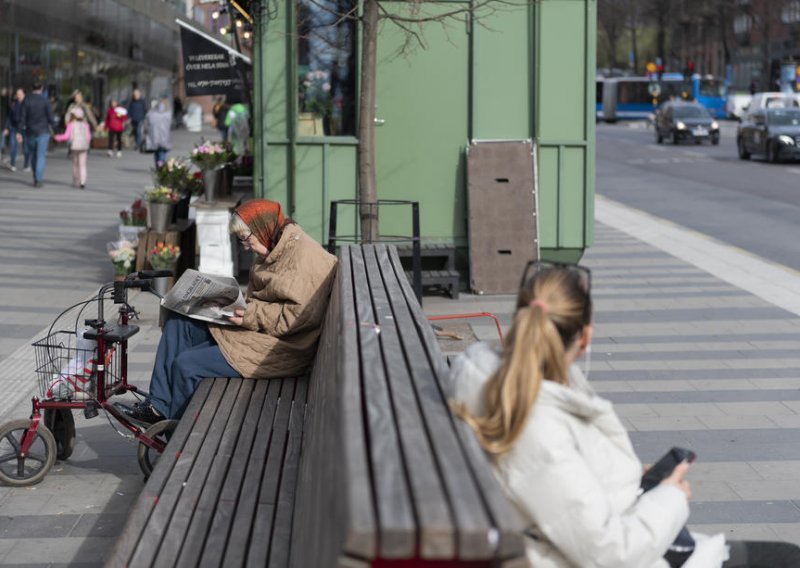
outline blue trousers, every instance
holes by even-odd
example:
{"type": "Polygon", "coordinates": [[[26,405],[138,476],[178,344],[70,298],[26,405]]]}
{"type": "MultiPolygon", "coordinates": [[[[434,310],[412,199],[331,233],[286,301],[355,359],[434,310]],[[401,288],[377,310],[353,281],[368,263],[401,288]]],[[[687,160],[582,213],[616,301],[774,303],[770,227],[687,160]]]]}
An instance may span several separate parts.
{"type": "Polygon", "coordinates": [[[162,147],[155,149],[154,158],[156,169],[158,169],[166,160],[168,150],[162,147]]]}
{"type": "Polygon", "coordinates": [[[237,371],[227,362],[210,333],[206,323],[176,314],[171,314],[164,326],[157,352],[153,372],[151,377],[149,401],[156,410],[168,418],[180,418],[193,394],[203,379],[213,377],[241,377],[237,371]]]}
{"type": "Polygon", "coordinates": [[[49,134],[35,135],[28,134],[25,140],[29,152],[33,174],[34,182],[41,182],[44,174],[46,153],[50,136],[49,134]]]}
{"type": "MultiPolygon", "coordinates": [[[[15,135],[20,131],[14,128],[9,128],[9,160],[11,166],[16,166],[16,160],[18,148],[18,143],[15,135]]],[[[24,157],[24,167],[28,167],[30,164],[30,154],[27,142],[27,136],[23,134],[23,141],[21,144],[24,157]]]]}

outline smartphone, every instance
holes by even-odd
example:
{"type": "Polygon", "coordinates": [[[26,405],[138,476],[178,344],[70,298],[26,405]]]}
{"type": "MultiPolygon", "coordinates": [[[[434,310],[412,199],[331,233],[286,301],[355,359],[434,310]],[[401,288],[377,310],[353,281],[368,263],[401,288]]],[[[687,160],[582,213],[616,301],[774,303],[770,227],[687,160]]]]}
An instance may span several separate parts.
{"type": "Polygon", "coordinates": [[[677,447],[674,447],[653,465],[643,476],[641,482],[641,488],[643,492],[647,491],[658,485],[661,481],[669,476],[677,465],[685,461],[691,463],[695,460],[696,455],[693,451],[677,447]]]}

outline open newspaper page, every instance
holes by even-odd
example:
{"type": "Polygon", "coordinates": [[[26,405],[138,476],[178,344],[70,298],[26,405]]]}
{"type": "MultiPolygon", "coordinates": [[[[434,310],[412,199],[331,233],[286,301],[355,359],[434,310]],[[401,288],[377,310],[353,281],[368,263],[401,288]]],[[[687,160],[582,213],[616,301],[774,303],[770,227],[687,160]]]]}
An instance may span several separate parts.
{"type": "Polygon", "coordinates": [[[246,308],[246,303],[240,287],[235,278],[229,277],[205,274],[192,269],[187,269],[161,301],[161,305],[165,308],[195,319],[226,325],[233,325],[227,318],[234,315],[235,308],[246,308]]]}

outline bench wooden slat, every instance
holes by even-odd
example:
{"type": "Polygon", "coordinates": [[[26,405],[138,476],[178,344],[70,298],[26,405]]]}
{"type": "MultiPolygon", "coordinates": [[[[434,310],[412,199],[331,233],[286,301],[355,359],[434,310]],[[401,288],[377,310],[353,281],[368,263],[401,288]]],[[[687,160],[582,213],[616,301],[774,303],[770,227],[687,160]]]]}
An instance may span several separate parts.
{"type": "Polygon", "coordinates": [[[223,566],[236,566],[244,564],[250,542],[264,471],[282,458],[283,442],[288,425],[288,418],[294,393],[295,378],[283,379],[279,398],[272,414],[272,419],[264,422],[263,427],[259,424],[242,486],[241,494],[236,506],[232,527],[227,540],[223,566]]]}
{"type": "Polygon", "coordinates": [[[375,558],[377,546],[376,520],[372,500],[363,417],[361,384],[357,379],[359,371],[357,327],[349,248],[341,248],[338,270],[309,385],[309,402],[306,411],[298,487],[292,535],[291,566],[335,565],[337,556],[343,551],[364,558],[375,558]],[[345,382],[345,376],[357,378],[345,382]]]}
{"type": "Polygon", "coordinates": [[[298,379],[290,416],[285,451],[280,476],[280,483],[275,504],[270,506],[275,512],[266,517],[261,510],[268,507],[260,503],[253,535],[271,535],[268,558],[261,556],[260,552],[262,548],[259,544],[267,539],[256,538],[254,544],[251,544],[248,565],[255,567],[271,566],[282,568],[288,566],[290,551],[292,520],[295,502],[295,496],[303,432],[308,382],[308,376],[298,379]]]}
{"type": "Polygon", "coordinates": [[[403,272],[395,273],[386,247],[378,245],[376,251],[384,277],[384,281],[398,326],[404,329],[401,340],[408,355],[408,364],[420,402],[425,425],[443,481],[451,498],[449,502],[452,508],[458,533],[458,557],[466,559],[491,557],[495,549],[490,538],[493,528],[474,480],[471,475],[459,442],[447,404],[438,386],[436,376],[431,366],[433,361],[441,362],[441,353],[430,359],[424,344],[424,340],[417,328],[412,312],[421,311],[417,303],[409,303],[402,290],[402,284],[405,280],[403,272]]]}
{"type": "Polygon", "coordinates": [[[376,326],[369,286],[366,277],[363,254],[360,248],[352,248],[351,253],[354,289],[358,323],[362,386],[366,403],[368,438],[373,487],[378,518],[380,556],[386,558],[409,557],[414,554],[416,546],[416,524],[407,482],[404,475],[405,468],[400,449],[397,427],[393,419],[393,414],[376,326]]]}
{"type": "MultiPolygon", "coordinates": [[[[240,495],[249,500],[253,496],[243,492],[243,487],[252,454],[255,450],[258,434],[268,434],[272,424],[275,410],[282,385],[280,380],[268,381],[266,397],[262,399],[252,398],[248,411],[248,419],[245,420],[223,488],[219,498],[202,554],[203,565],[221,565],[226,549],[227,543],[240,495]]],[[[266,448],[261,448],[262,457],[266,448]]]]}
{"type": "Polygon", "coordinates": [[[209,426],[223,397],[227,385],[222,382],[217,382],[212,385],[211,390],[197,418],[182,452],[175,463],[167,482],[160,494],[157,502],[131,561],[130,566],[151,566],[168,526],[185,481],[188,477],[195,459],[201,448],[209,426]]]}
{"type": "MultiPolygon", "coordinates": [[[[191,467],[191,471],[183,487],[166,530],[163,536],[161,545],[155,560],[156,565],[167,566],[174,566],[184,542],[197,503],[208,476],[221,439],[227,426],[242,383],[241,379],[222,380],[226,385],[223,397],[205,436],[201,447],[191,467]]],[[[238,422],[231,425],[236,431],[241,426],[238,422]]]]}
{"type": "MultiPolygon", "coordinates": [[[[128,566],[137,544],[145,528],[161,490],[165,484],[195,422],[185,419],[179,423],[164,452],[159,458],[146,486],[142,490],[129,516],[124,529],[116,543],[108,562],[115,566],[128,566]]],[[[207,398],[212,386],[210,382],[204,380],[191,400],[185,412],[185,416],[196,416],[207,398]]]]}
{"type": "Polygon", "coordinates": [[[186,535],[184,544],[176,566],[195,566],[199,563],[201,554],[211,523],[218,498],[227,480],[228,471],[241,433],[253,430],[258,414],[257,410],[250,412],[251,398],[263,401],[268,385],[262,381],[243,380],[229,421],[229,425],[238,424],[237,428],[226,428],[223,434],[208,476],[197,503],[194,515],[186,535]],[[248,422],[252,422],[253,427],[248,429],[248,422]]]}
{"type": "Polygon", "coordinates": [[[341,390],[332,392],[331,401],[334,412],[328,414],[333,426],[330,430],[337,436],[341,436],[335,447],[340,447],[346,469],[335,467],[339,473],[343,470],[349,485],[346,495],[347,515],[349,520],[341,550],[363,558],[374,558],[377,554],[378,542],[377,515],[372,495],[372,485],[366,435],[364,428],[363,387],[359,378],[360,371],[358,333],[360,327],[355,305],[355,292],[353,284],[352,257],[350,248],[342,248],[340,258],[341,295],[339,308],[339,350],[329,353],[336,363],[329,368],[336,373],[337,381],[328,381],[341,390]],[[335,426],[340,422],[342,426],[340,433],[335,426]],[[345,377],[355,377],[347,381],[345,377]]]}
{"type": "MultiPolygon", "coordinates": [[[[465,452],[470,470],[481,487],[481,494],[490,515],[492,523],[498,532],[498,556],[502,558],[525,557],[525,546],[522,535],[526,527],[524,522],[503,492],[495,477],[490,464],[473,434],[466,425],[451,416],[451,420],[457,422],[457,430],[465,452]]],[[[434,332],[429,322],[421,311],[414,310],[410,312],[424,340],[423,344],[434,372],[436,383],[441,390],[442,396],[446,401],[452,394],[452,387],[450,383],[449,371],[440,353],[434,332]]],[[[403,278],[398,278],[403,294],[407,301],[414,302],[416,297],[409,283],[403,278]]],[[[402,265],[395,250],[389,248],[389,259],[396,274],[403,275],[402,265]]]]}
{"type": "MultiPolygon", "coordinates": [[[[269,449],[257,492],[252,495],[256,502],[252,518],[245,527],[234,524],[234,531],[240,530],[251,533],[251,539],[248,549],[247,566],[266,566],[269,557],[272,531],[280,487],[289,430],[289,425],[295,394],[299,381],[295,380],[288,390],[283,388],[272,431],[269,449]]],[[[241,517],[242,523],[247,522],[244,517],[241,517]]]]}
{"type": "Polygon", "coordinates": [[[365,253],[365,263],[377,322],[380,327],[379,338],[386,371],[393,412],[398,430],[412,496],[414,503],[420,541],[419,546],[420,555],[425,558],[454,558],[456,551],[456,532],[447,503],[447,498],[432,450],[425,424],[409,370],[410,363],[407,359],[416,355],[404,350],[401,341],[406,342],[405,334],[417,334],[410,319],[407,326],[393,314],[380,266],[372,250],[365,253]]]}

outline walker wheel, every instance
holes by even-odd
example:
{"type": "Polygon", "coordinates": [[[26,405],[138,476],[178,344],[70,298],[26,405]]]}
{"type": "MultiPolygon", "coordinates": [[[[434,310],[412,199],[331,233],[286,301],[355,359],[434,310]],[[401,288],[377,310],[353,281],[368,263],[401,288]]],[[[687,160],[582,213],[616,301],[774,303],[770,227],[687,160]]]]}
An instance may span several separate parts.
{"type": "Polygon", "coordinates": [[[70,409],[62,408],[56,408],[54,409],[45,409],[43,421],[46,426],[50,429],[54,436],[57,448],[57,460],[66,460],[71,456],[74,450],[76,437],[76,433],[74,417],[70,409]]]}
{"type": "MultiPolygon", "coordinates": [[[[166,445],[178,424],[178,420],[162,420],[152,425],[144,432],[144,436],[153,440],[157,440],[166,445]]],[[[140,468],[144,474],[145,478],[149,478],[158,460],[160,454],[155,450],[144,443],[140,442],[138,447],[137,456],[140,468]]]]}
{"type": "Polygon", "coordinates": [[[19,419],[7,423],[0,427],[0,481],[11,486],[26,486],[38,483],[45,477],[55,462],[57,452],[55,439],[51,431],[40,421],[27,455],[22,458],[19,454],[23,437],[27,432],[32,421],[25,419],[19,419]]]}

